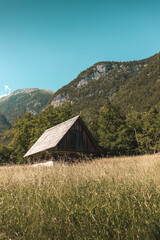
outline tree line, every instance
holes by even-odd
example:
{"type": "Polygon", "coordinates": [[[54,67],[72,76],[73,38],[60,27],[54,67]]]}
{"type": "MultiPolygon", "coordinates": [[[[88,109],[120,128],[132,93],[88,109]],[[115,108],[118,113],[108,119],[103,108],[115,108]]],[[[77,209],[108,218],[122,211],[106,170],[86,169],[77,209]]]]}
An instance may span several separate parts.
{"type": "MultiPolygon", "coordinates": [[[[83,115],[81,116],[97,141],[102,150],[102,153],[106,156],[122,155],[149,154],[157,152],[160,150],[160,112],[154,107],[150,108],[147,112],[141,112],[131,111],[128,115],[123,114],[119,106],[107,100],[103,108],[99,112],[98,117],[92,121],[87,121],[83,115]]],[[[34,117],[31,113],[24,113],[23,116],[18,116],[11,129],[6,131],[3,138],[5,143],[0,146],[0,164],[9,163],[23,163],[28,161],[22,157],[41,135],[45,130],[73,117],[72,106],[70,102],[67,102],[60,106],[56,107],[50,106],[34,117]]]]}

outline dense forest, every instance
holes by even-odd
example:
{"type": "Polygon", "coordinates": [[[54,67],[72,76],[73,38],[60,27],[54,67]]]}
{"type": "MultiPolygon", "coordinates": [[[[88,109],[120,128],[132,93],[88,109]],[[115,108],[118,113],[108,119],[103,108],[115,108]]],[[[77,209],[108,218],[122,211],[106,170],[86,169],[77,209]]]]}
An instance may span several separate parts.
{"type": "MultiPolygon", "coordinates": [[[[98,117],[88,122],[82,113],[81,116],[92,133],[102,150],[102,154],[106,156],[123,155],[132,155],[158,152],[160,148],[160,112],[155,107],[151,107],[147,112],[140,112],[132,111],[127,114],[121,111],[119,105],[116,104],[107,99],[104,107],[99,110],[98,117]]],[[[73,111],[71,102],[67,102],[57,107],[50,106],[39,114],[35,116],[31,115],[31,113],[26,113],[22,116],[18,116],[12,128],[6,131],[3,138],[6,144],[0,146],[0,164],[9,163],[25,163],[31,159],[22,158],[28,150],[44,131],[49,128],[73,117],[73,111]]]]}

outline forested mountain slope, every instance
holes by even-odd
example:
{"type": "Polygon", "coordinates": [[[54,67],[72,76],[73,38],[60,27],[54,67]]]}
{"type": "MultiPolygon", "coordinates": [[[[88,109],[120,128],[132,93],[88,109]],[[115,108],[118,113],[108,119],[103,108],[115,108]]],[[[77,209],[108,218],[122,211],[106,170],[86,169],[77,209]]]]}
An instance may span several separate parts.
{"type": "Polygon", "coordinates": [[[99,107],[103,106],[107,97],[111,99],[115,98],[115,97],[122,88],[124,88],[128,81],[134,76],[138,75],[152,60],[152,57],[147,59],[138,61],[126,62],[103,62],[97,63],[91,67],[79,74],[79,76],[74,80],[67,85],[62,88],[55,93],[51,102],[51,105],[57,106],[66,100],[70,100],[73,104],[74,110],[78,112],[82,110],[86,109],[90,111],[95,110],[99,110],[99,107]]]}
{"type": "Polygon", "coordinates": [[[49,90],[43,90],[36,88],[26,88],[24,89],[20,89],[13,92],[9,95],[5,97],[0,99],[0,112],[5,115],[9,122],[12,124],[14,119],[15,118],[19,115],[21,115],[25,112],[30,112],[34,115],[40,112],[47,106],[48,102],[51,98],[53,95],[55,93],[49,90]]]}
{"type": "MultiPolygon", "coordinates": [[[[157,61],[155,64],[155,58],[160,55],[156,55],[154,56],[143,60],[127,62],[100,62],[95,64],[78,75],[78,77],[68,84],[60,89],[55,93],[51,102],[51,105],[57,106],[67,100],[71,101],[73,105],[73,109],[75,113],[79,113],[81,111],[87,116],[92,118],[96,113],[104,104],[107,98],[113,101],[120,101],[123,96],[122,89],[126,88],[130,82],[134,81],[138,81],[141,72],[148,71],[144,69],[151,69],[150,64],[153,65],[157,64],[157,61]],[[122,93],[119,95],[120,91],[122,93]]],[[[138,84],[145,83],[141,79],[138,84]]],[[[132,92],[132,88],[128,90],[132,92]]],[[[126,96],[126,103],[127,101],[127,94],[126,96]]]]}
{"type": "Polygon", "coordinates": [[[1,139],[1,138],[4,132],[10,128],[11,126],[4,115],[1,113],[0,114],[0,141],[1,139]]]}
{"type": "Polygon", "coordinates": [[[118,94],[114,97],[113,101],[115,101],[124,109],[126,113],[131,111],[132,110],[142,111],[146,111],[151,107],[155,106],[159,108],[160,108],[160,53],[156,55],[155,55],[146,67],[138,74],[128,79],[123,89],[120,90],[118,94]]]}

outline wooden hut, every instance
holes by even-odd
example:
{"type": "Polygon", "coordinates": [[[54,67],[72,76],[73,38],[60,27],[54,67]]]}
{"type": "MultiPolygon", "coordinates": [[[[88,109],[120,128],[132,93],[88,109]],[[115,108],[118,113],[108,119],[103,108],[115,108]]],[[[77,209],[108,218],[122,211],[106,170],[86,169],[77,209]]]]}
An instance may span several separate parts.
{"type": "Polygon", "coordinates": [[[29,150],[24,156],[25,157],[32,157],[33,161],[45,160],[54,159],[58,156],[62,156],[65,154],[72,156],[76,156],[84,154],[86,155],[91,154],[96,155],[99,150],[98,146],[96,142],[88,129],[80,117],[81,116],[77,116],[73,118],[66,121],[46,130],[29,150]]]}

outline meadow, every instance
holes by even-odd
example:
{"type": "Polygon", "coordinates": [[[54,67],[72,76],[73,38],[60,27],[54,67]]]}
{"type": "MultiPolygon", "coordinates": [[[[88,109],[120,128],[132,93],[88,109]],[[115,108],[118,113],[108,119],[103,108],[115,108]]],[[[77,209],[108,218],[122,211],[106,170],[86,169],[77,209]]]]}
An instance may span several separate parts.
{"type": "Polygon", "coordinates": [[[79,240],[106,240],[113,239],[117,240],[124,239],[132,240],[139,239],[141,240],[160,239],[160,154],[131,157],[122,157],[97,159],[89,162],[85,162],[74,164],[56,164],[52,167],[40,167],[36,168],[29,166],[12,166],[0,167],[0,239],[7,240],[53,240],[51,239],[60,240],[66,239],[79,240]]]}

